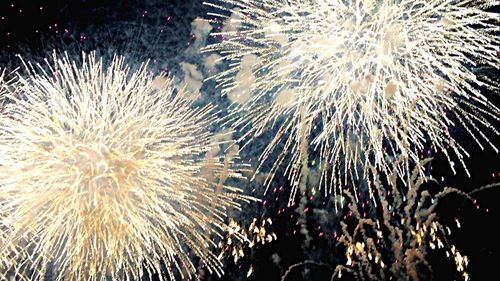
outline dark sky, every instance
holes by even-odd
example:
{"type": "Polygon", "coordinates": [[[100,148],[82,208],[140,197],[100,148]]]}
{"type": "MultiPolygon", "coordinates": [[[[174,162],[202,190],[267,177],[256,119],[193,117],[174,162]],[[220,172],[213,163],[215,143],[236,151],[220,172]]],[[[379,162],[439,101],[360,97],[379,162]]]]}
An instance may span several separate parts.
{"type": "MultiPolygon", "coordinates": [[[[55,0],[44,1],[36,0],[13,1],[1,0],[0,5],[0,68],[14,68],[19,62],[14,55],[19,54],[30,59],[41,59],[54,49],[76,52],[96,49],[105,54],[116,51],[129,55],[129,59],[139,62],[148,58],[158,60],[158,68],[177,73],[181,61],[189,60],[183,52],[192,41],[191,22],[197,17],[204,17],[206,10],[201,0],[134,1],[130,0],[75,0],[71,1],[55,0]]],[[[252,206],[243,218],[257,216],[273,217],[273,227],[279,238],[277,242],[252,250],[250,255],[237,264],[226,261],[226,275],[220,279],[213,276],[204,276],[205,280],[244,280],[249,265],[253,264],[255,272],[248,280],[279,280],[284,271],[292,264],[311,259],[324,263],[336,262],[340,259],[328,238],[315,238],[309,247],[303,247],[303,236],[292,233],[296,228],[296,217],[293,211],[277,214],[283,204],[273,202],[265,207],[252,206]]],[[[499,243],[500,193],[498,188],[480,192],[474,195],[482,209],[478,210],[473,205],[459,198],[448,198],[438,207],[441,217],[460,217],[463,228],[453,233],[452,237],[461,250],[471,258],[469,272],[472,280],[494,280],[499,279],[496,264],[500,259],[499,243]]],[[[473,177],[469,178],[460,170],[454,176],[442,155],[437,155],[432,164],[434,177],[444,186],[453,186],[465,191],[470,191],[489,183],[500,182],[500,167],[499,154],[487,148],[483,151],[474,146],[472,141],[464,138],[465,147],[470,147],[471,158],[466,161],[473,177]]],[[[309,266],[310,275],[304,276],[300,270],[287,280],[329,280],[332,268],[319,266],[309,266]]],[[[454,280],[456,276],[446,263],[440,262],[438,257],[433,265],[435,272],[435,280],[454,280]]],[[[308,224],[313,234],[318,225],[310,215],[308,224]]],[[[498,93],[488,93],[498,107],[498,93]]],[[[311,203],[311,208],[320,207],[321,201],[311,203]]],[[[282,201],[286,201],[286,193],[279,196],[282,201]]],[[[267,197],[272,202],[276,195],[272,194],[267,197]]],[[[499,138],[493,141],[499,146],[499,138]]]]}

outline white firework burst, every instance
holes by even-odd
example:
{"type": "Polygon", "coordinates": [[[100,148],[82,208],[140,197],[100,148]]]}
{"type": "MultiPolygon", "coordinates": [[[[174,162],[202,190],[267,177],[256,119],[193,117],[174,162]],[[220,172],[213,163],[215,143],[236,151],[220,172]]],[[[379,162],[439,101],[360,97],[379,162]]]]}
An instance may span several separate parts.
{"type": "Polygon", "coordinates": [[[191,277],[197,271],[190,257],[197,256],[210,272],[222,273],[221,264],[209,250],[214,244],[211,236],[225,229],[226,208],[239,208],[239,202],[252,199],[241,194],[241,189],[223,184],[228,177],[242,177],[234,168],[232,157],[213,156],[213,137],[208,128],[217,120],[211,105],[196,109],[179,94],[174,93],[170,78],[155,77],[147,71],[147,64],[132,72],[123,62],[123,58],[116,58],[107,67],[93,55],[83,55],[83,63],[72,62],[67,56],[61,58],[54,54],[53,61],[46,66],[25,64],[24,72],[2,88],[7,89],[6,100],[0,119],[0,206],[2,239],[0,243],[1,279],[28,275],[30,280],[44,280],[49,275],[54,280],[139,280],[144,276],[167,273],[168,279],[191,277]]]}
{"type": "Polygon", "coordinates": [[[285,172],[293,184],[292,199],[307,167],[317,165],[321,172],[320,186],[327,193],[341,191],[344,185],[366,177],[368,164],[389,172],[393,161],[400,155],[407,157],[397,171],[402,178],[409,173],[411,163],[417,163],[428,149],[443,151],[448,158],[454,171],[453,157],[459,160],[468,174],[463,160],[469,153],[451,134],[450,127],[461,127],[482,149],[486,144],[498,150],[483,131],[487,128],[499,135],[492,122],[498,122],[499,110],[481,93],[481,89],[498,90],[498,82],[478,74],[485,69],[497,71],[500,65],[498,28],[499,14],[488,11],[500,5],[498,1],[482,0],[213,0],[205,4],[219,11],[209,14],[215,23],[225,19],[226,26],[212,35],[222,40],[206,47],[205,52],[218,52],[228,65],[227,69],[211,78],[216,80],[223,93],[238,101],[234,109],[240,116],[235,125],[245,133],[240,141],[246,141],[275,126],[277,131],[260,158],[261,167],[281,142],[278,159],[272,166],[268,185],[287,156],[289,161],[285,172]],[[307,155],[316,150],[320,161],[307,155]]]}

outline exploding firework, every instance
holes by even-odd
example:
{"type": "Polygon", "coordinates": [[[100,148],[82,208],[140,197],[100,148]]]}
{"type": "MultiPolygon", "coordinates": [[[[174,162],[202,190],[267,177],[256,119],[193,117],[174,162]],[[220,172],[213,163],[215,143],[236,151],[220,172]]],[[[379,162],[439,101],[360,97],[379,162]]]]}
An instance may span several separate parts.
{"type": "MultiPolygon", "coordinates": [[[[429,250],[442,249],[454,264],[457,271],[465,281],[470,279],[466,271],[469,261],[468,257],[460,253],[450,241],[451,228],[439,219],[436,209],[442,198],[450,194],[458,194],[475,202],[469,195],[457,189],[448,187],[434,194],[424,187],[429,178],[418,176],[418,169],[414,169],[408,190],[401,191],[396,178],[392,177],[388,183],[384,184],[375,170],[373,182],[376,200],[380,203],[378,207],[367,204],[356,203],[354,196],[347,192],[350,202],[347,208],[348,213],[341,223],[341,234],[337,237],[338,243],[344,245],[346,249],[346,264],[337,266],[334,274],[341,278],[344,271],[354,275],[357,280],[426,280],[432,272],[432,268],[427,256],[429,250]]],[[[456,226],[460,228],[460,221],[455,218],[456,226]]],[[[423,165],[429,160],[424,160],[418,165],[423,165]]]]}
{"type": "MultiPolygon", "coordinates": [[[[473,204],[474,208],[480,209],[475,199],[471,197],[473,193],[498,186],[498,184],[491,184],[480,188],[470,193],[465,193],[457,189],[448,187],[443,188],[430,178],[420,175],[418,167],[413,168],[408,188],[401,188],[402,181],[395,176],[384,177],[375,168],[370,167],[373,171],[369,184],[373,185],[376,204],[369,204],[369,197],[364,195],[363,201],[357,201],[350,190],[346,191],[347,205],[343,207],[344,214],[336,220],[326,219],[321,222],[321,230],[333,230],[332,240],[328,239],[335,248],[334,253],[345,253],[344,259],[327,262],[318,261],[316,253],[310,259],[289,266],[282,276],[282,281],[289,280],[301,269],[303,275],[312,270],[332,272],[329,280],[341,279],[354,280],[431,280],[435,273],[433,269],[437,256],[455,266],[456,272],[455,279],[470,280],[467,271],[470,259],[459,250],[454,243],[451,230],[462,227],[458,218],[440,217],[438,207],[442,205],[445,198],[456,196],[473,204]]],[[[430,159],[422,160],[418,165],[426,165],[430,159]]]]}
{"type": "Polygon", "coordinates": [[[222,61],[226,61],[228,68],[212,77],[235,104],[233,110],[240,115],[234,125],[244,133],[240,140],[245,143],[273,127],[276,131],[260,158],[259,171],[268,158],[272,158],[273,162],[268,179],[268,187],[281,164],[287,163],[285,172],[292,184],[292,201],[307,170],[313,167],[320,170],[319,186],[326,193],[340,194],[345,184],[355,184],[358,179],[367,178],[370,164],[386,171],[391,170],[394,161],[402,154],[405,158],[396,171],[402,177],[409,172],[410,163],[418,163],[429,151],[443,151],[455,173],[454,162],[458,160],[468,174],[463,158],[468,156],[466,148],[457,141],[449,128],[459,127],[482,148],[486,145],[498,150],[483,131],[487,130],[499,135],[492,122],[497,123],[500,111],[480,92],[485,89],[498,91],[498,82],[481,74],[498,70],[500,63],[499,57],[498,14],[488,11],[499,5],[497,1],[477,0],[347,0],[343,1],[275,0],[213,0],[205,4],[221,11],[210,14],[216,23],[225,20],[225,26],[212,35],[222,40],[206,47],[205,51],[220,53],[222,61]],[[279,154],[276,160],[271,153],[279,154]]]}
{"type": "Polygon", "coordinates": [[[223,231],[227,207],[238,208],[241,200],[246,201],[251,199],[240,194],[241,189],[224,184],[225,179],[242,177],[237,171],[232,157],[212,155],[213,137],[208,128],[217,120],[211,106],[194,109],[183,98],[182,92],[174,93],[170,78],[152,76],[145,63],[136,71],[131,71],[123,62],[123,58],[115,58],[107,67],[93,55],[84,55],[82,64],[70,60],[68,56],[60,57],[54,54],[53,61],[45,66],[27,63],[23,72],[6,86],[5,103],[0,119],[0,206],[2,238],[0,244],[2,279],[26,275],[32,280],[43,280],[48,277],[54,280],[140,280],[146,276],[167,274],[168,279],[192,277],[196,269],[190,257],[195,255],[209,271],[220,274],[222,270],[220,262],[209,250],[214,245],[211,235],[223,231]]]}
{"type": "Polygon", "coordinates": [[[257,245],[262,245],[277,240],[277,235],[269,229],[272,225],[272,220],[269,218],[265,219],[264,218],[260,224],[255,217],[247,230],[244,226],[243,226],[234,220],[231,220],[226,230],[227,234],[224,240],[220,241],[218,246],[221,250],[218,258],[221,259],[225,256],[231,255],[235,263],[241,258],[245,256],[245,249],[254,247],[257,245]]]}
{"type": "MultiPolygon", "coordinates": [[[[271,218],[263,219],[259,222],[256,217],[252,221],[248,228],[231,219],[226,231],[225,237],[219,242],[218,247],[220,249],[219,260],[221,260],[228,256],[232,257],[235,264],[244,257],[252,254],[250,250],[258,246],[267,244],[277,240],[277,235],[272,230],[272,222],[271,218]]],[[[248,269],[246,277],[250,277],[254,270],[252,263],[248,269]]]]}

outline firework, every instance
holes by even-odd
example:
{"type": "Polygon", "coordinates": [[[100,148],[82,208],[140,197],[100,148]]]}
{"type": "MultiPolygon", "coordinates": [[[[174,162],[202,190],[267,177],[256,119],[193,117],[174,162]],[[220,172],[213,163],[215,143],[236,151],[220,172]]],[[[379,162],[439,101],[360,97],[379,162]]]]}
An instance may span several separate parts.
{"type": "Polygon", "coordinates": [[[220,12],[209,13],[215,23],[225,21],[225,26],[211,35],[222,40],[205,48],[205,52],[218,52],[227,64],[226,70],[211,77],[235,103],[233,110],[239,116],[234,124],[243,134],[240,141],[246,143],[273,127],[274,134],[260,158],[259,171],[268,158],[272,158],[268,187],[281,165],[286,163],[284,172],[292,182],[292,201],[309,168],[319,169],[321,174],[318,186],[327,194],[333,192],[341,195],[343,186],[368,177],[368,166],[372,165],[384,171],[392,170],[393,162],[402,154],[404,158],[396,172],[402,177],[410,173],[409,166],[431,151],[443,151],[455,173],[455,160],[468,172],[463,159],[468,156],[466,148],[460,144],[450,131],[450,127],[459,127],[481,147],[488,146],[498,150],[483,131],[488,130],[497,135],[496,125],[500,111],[480,92],[484,89],[498,91],[498,83],[483,73],[498,71],[499,63],[498,14],[487,11],[499,5],[497,1],[481,0],[386,0],[327,0],[213,0],[205,4],[220,12]]]}
{"type": "MultiPolygon", "coordinates": [[[[458,194],[474,201],[469,195],[453,188],[448,187],[434,194],[424,187],[429,178],[418,176],[418,169],[414,169],[409,188],[406,192],[401,190],[395,177],[386,184],[382,183],[379,174],[374,170],[375,177],[372,182],[379,207],[364,203],[356,203],[354,196],[346,192],[350,202],[347,208],[348,213],[341,223],[341,234],[336,238],[339,244],[344,245],[346,249],[346,264],[337,266],[334,274],[341,278],[343,271],[354,275],[357,280],[425,280],[427,275],[432,273],[431,265],[426,257],[429,250],[443,250],[448,258],[454,263],[457,271],[465,281],[470,279],[466,271],[469,261],[468,257],[460,253],[450,241],[451,228],[439,219],[436,209],[442,198],[450,194],[458,194]]],[[[455,219],[456,226],[460,228],[459,220],[455,219]]],[[[423,165],[429,160],[425,160],[418,165],[423,165]]]]}
{"type": "MultiPolygon", "coordinates": [[[[362,202],[355,199],[350,190],[346,191],[347,203],[343,210],[344,214],[333,220],[322,220],[321,229],[336,229],[333,233],[332,240],[328,240],[335,249],[333,253],[343,252],[345,259],[340,261],[336,258],[333,262],[327,263],[317,260],[317,254],[310,259],[289,266],[282,276],[281,281],[287,280],[300,269],[304,275],[314,269],[326,270],[332,273],[330,280],[354,277],[354,280],[428,280],[433,278],[433,259],[427,255],[433,251],[440,252],[441,257],[454,265],[459,279],[466,280],[470,279],[467,269],[470,261],[468,257],[458,250],[452,239],[452,229],[462,227],[459,219],[441,218],[436,208],[442,204],[444,198],[450,195],[458,195],[479,209],[477,202],[471,197],[473,193],[500,186],[496,184],[487,185],[468,193],[450,187],[442,188],[432,179],[419,174],[419,168],[415,167],[412,171],[409,188],[402,188],[400,179],[394,176],[386,177],[371,166],[373,176],[368,183],[374,186],[376,204],[369,204],[369,196],[364,196],[362,202]]],[[[424,165],[431,159],[425,159],[417,164],[424,165]]]]}
{"type": "Polygon", "coordinates": [[[182,91],[175,93],[170,77],[153,77],[145,64],[135,71],[131,71],[118,56],[107,67],[93,55],[83,55],[83,63],[72,62],[67,55],[62,57],[54,54],[53,61],[44,66],[25,63],[24,71],[8,84],[0,125],[0,205],[2,240],[0,244],[2,279],[17,275],[29,275],[31,280],[44,280],[48,275],[54,280],[140,280],[145,277],[166,276],[170,279],[192,277],[196,269],[191,257],[196,255],[209,271],[222,274],[221,262],[209,250],[213,245],[211,234],[222,232],[227,208],[238,208],[240,200],[251,199],[242,195],[240,189],[225,184],[225,179],[242,177],[235,169],[232,157],[224,157],[213,153],[212,134],[208,129],[217,119],[210,105],[195,109],[183,99],[182,91]]]}
{"type": "MultiPolygon", "coordinates": [[[[220,251],[218,259],[221,260],[228,256],[232,257],[235,264],[244,257],[252,254],[249,250],[258,246],[267,244],[277,240],[277,235],[272,230],[272,222],[271,218],[263,219],[259,222],[257,218],[253,218],[252,222],[246,229],[244,225],[232,219],[230,221],[225,231],[226,232],[224,238],[219,242],[218,247],[220,251]]],[[[254,270],[252,263],[247,270],[247,278],[251,276],[254,270]]]]}
{"type": "Polygon", "coordinates": [[[220,250],[219,259],[221,259],[225,256],[231,255],[235,263],[237,263],[239,259],[245,257],[245,250],[255,247],[257,245],[262,245],[277,240],[277,236],[274,232],[270,231],[272,225],[272,221],[270,218],[264,219],[259,223],[255,217],[247,229],[242,225],[232,219],[230,221],[226,230],[226,235],[225,239],[220,241],[218,247],[220,250]]]}

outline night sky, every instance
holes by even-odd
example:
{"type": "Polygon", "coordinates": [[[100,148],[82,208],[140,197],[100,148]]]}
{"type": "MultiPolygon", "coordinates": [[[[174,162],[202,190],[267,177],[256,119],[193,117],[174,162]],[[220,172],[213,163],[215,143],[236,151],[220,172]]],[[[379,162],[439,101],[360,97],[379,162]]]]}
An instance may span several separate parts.
{"type": "MultiPolygon", "coordinates": [[[[206,18],[207,9],[200,0],[167,0],[159,1],[143,0],[139,1],[129,0],[52,0],[48,1],[32,0],[19,1],[1,0],[0,5],[0,69],[14,70],[20,63],[18,53],[26,60],[41,61],[54,50],[67,52],[73,57],[84,51],[94,51],[110,59],[114,53],[123,54],[130,65],[138,65],[149,59],[152,71],[170,73],[180,80],[199,80],[182,66],[186,63],[197,66],[203,76],[208,77],[210,69],[203,68],[203,54],[193,55],[185,50],[196,44],[198,35],[192,23],[197,17],[206,18]]],[[[339,225],[340,214],[336,213],[321,195],[317,195],[308,203],[307,226],[313,241],[306,247],[297,225],[298,215],[293,208],[285,207],[288,196],[286,179],[277,179],[273,189],[258,203],[248,205],[242,214],[234,213],[240,222],[246,223],[253,218],[273,218],[272,228],[279,240],[249,250],[245,256],[235,264],[229,257],[224,260],[226,274],[221,278],[207,274],[200,275],[200,280],[279,280],[290,266],[308,260],[317,262],[296,269],[286,280],[329,280],[336,264],[345,262],[345,258],[334,242],[333,234],[339,225]],[[326,224],[318,219],[316,209],[323,209],[327,212],[331,221],[326,224]],[[246,278],[249,267],[253,267],[253,274],[246,278]]],[[[459,249],[469,257],[471,261],[468,271],[472,280],[498,280],[497,265],[500,260],[499,234],[496,229],[500,226],[500,187],[474,193],[478,207],[458,196],[446,198],[438,207],[438,214],[446,222],[460,217],[462,228],[452,233],[451,237],[459,249]]],[[[443,155],[437,154],[431,164],[433,177],[443,186],[451,186],[467,192],[490,183],[500,182],[500,167],[499,154],[487,147],[482,151],[458,129],[454,132],[459,136],[464,135],[463,143],[472,156],[466,161],[472,176],[468,177],[460,169],[454,176],[443,155]]],[[[431,252],[429,258],[434,271],[433,280],[460,280],[449,261],[439,252],[431,252]]],[[[229,103],[219,95],[211,80],[200,87],[203,100],[225,105],[229,103]]],[[[259,139],[242,153],[242,158],[253,163],[263,145],[259,139]]],[[[262,188],[252,183],[246,188],[256,196],[262,197],[262,188]]],[[[499,93],[485,93],[491,101],[500,106],[499,93]]],[[[500,141],[498,137],[492,141],[498,145],[500,141]]]]}

